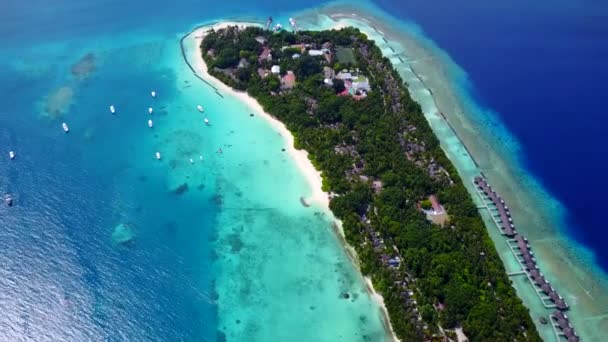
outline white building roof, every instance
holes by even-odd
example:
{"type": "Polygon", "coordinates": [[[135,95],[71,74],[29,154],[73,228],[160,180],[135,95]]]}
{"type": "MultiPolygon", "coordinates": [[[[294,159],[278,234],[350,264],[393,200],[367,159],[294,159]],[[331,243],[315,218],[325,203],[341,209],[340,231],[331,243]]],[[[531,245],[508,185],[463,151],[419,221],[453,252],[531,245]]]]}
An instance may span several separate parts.
{"type": "Polygon", "coordinates": [[[308,51],[308,54],[311,56],[319,56],[323,55],[324,52],[321,50],[312,49],[308,51]]]}
{"type": "Polygon", "coordinates": [[[278,65],[273,65],[271,68],[271,72],[274,74],[279,74],[280,72],[280,66],[278,65]]]}

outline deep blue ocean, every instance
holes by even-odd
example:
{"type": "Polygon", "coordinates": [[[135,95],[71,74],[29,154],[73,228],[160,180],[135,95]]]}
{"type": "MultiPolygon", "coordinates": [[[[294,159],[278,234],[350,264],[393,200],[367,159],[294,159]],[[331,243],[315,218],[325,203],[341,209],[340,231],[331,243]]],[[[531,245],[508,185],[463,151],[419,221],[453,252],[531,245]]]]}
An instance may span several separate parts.
{"type": "MultiPolygon", "coordinates": [[[[42,119],[35,104],[52,89],[68,81],[71,66],[98,37],[105,44],[130,32],[140,32],[145,37],[175,39],[198,23],[220,18],[266,18],[321,5],[323,1],[301,0],[288,2],[275,0],[214,2],[189,0],[164,1],[154,0],[129,2],[110,0],[7,1],[0,3],[0,117],[0,195],[15,194],[16,206],[0,208],[0,340],[123,341],[213,341],[217,339],[211,264],[215,201],[197,201],[157,190],[158,170],[153,168],[132,171],[132,159],[141,138],[127,120],[98,125],[97,131],[74,143],[72,136],[58,135],[57,121],[42,119]],[[137,232],[135,243],[123,245],[110,244],[109,232],[128,215],[127,223],[137,232]],[[16,162],[8,161],[8,149],[18,150],[16,162]],[[111,138],[101,138],[99,131],[113,132],[111,138]]],[[[595,252],[599,263],[608,271],[608,243],[602,200],[608,192],[608,144],[604,100],[608,74],[608,2],[587,0],[544,3],[519,0],[498,2],[444,1],[413,0],[404,2],[377,0],[376,4],[395,17],[414,21],[469,74],[475,101],[493,110],[520,143],[523,165],[567,208],[568,233],[595,252]]],[[[129,56],[135,52],[127,49],[98,66],[104,76],[89,88],[87,79],[78,84],[78,101],[87,102],[87,108],[72,103],[71,112],[90,110],[92,104],[107,114],[107,101],[99,98],[99,89],[111,90],[124,98],[123,109],[146,105],[144,101],[132,100],[136,89],[147,95],[149,84],[159,85],[159,91],[171,97],[170,74],[130,65],[129,56]]],[[[99,118],[90,115],[73,119],[70,126],[81,131],[99,118]]]]}

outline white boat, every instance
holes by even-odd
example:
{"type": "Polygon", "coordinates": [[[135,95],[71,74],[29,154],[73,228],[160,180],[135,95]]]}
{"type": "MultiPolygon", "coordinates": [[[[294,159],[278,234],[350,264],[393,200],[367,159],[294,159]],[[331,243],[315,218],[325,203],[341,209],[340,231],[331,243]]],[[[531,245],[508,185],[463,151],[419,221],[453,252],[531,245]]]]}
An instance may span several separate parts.
{"type": "Polygon", "coordinates": [[[203,156],[201,155],[200,154],[199,158],[202,162],[203,159],[203,156]]]}
{"type": "Polygon", "coordinates": [[[153,126],[153,121],[152,120],[148,120],[148,125],[151,129],[153,126]]]}
{"type": "Polygon", "coordinates": [[[110,112],[113,114],[115,114],[116,111],[114,106],[112,104],[110,107],[110,112]]]}
{"type": "Polygon", "coordinates": [[[69,128],[67,124],[64,122],[63,124],[62,122],[62,127],[65,132],[67,133],[69,132],[69,128]]]}
{"type": "Polygon", "coordinates": [[[152,97],[152,98],[156,98],[156,92],[155,91],[151,91],[151,93],[150,93],[152,97]]]}
{"type": "Polygon", "coordinates": [[[150,107],[148,109],[149,114],[152,114],[153,113],[153,109],[154,108],[150,107]]]}
{"type": "Polygon", "coordinates": [[[209,125],[210,123],[208,119],[206,118],[204,118],[204,121],[206,125],[209,125]]]}
{"type": "Polygon", "coordinates": [[[190,157],[189,161],[192,165],[194,162],[195,161],[191,158],[190,157]]]}
{"type": "Polygon", "coordinates": [[[298,30],[296,21],[294,20],[296,19],[290,18],[289,17],[289,21],[295,32],[297,33],[298,30]]]}
{"type": "Polygon", "coordinates": [[[198,111],[202,113],[203,111],[204,113],[204,109],[201,105],[197,105],[197,107],[198,111]]]}
{"type": "Polygon", "coordinates": [[[156,152],[155,155],[156,159],[159,160],[161,159],[161,154],[158,152],[156,152]]]}
{"type": "Polygon", "coordinates": [[[10,159],[15,159],[16,154],[15,153],[14,151],[9,151],[9,155],[10,159]]]}

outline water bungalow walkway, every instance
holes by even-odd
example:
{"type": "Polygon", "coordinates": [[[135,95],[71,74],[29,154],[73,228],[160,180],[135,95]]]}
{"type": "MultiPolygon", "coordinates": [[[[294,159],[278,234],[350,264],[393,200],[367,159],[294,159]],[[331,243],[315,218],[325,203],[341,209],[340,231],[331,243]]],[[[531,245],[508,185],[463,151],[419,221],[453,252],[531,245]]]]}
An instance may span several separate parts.
{"type": "Polygon", "coordinates": [[[531,284],[544,307],[548,309],[557,308],[550,316],[551,322],[557,341],[563,341],[563,338],[570,342],[576,342],[580,341],[567,317],[562,311],[570,309],[563,299],[544,277],[536,263],[536,260],[527,239],[523,236],[519,235],[515,228],[509,209],[505,202],[501,198],[491,187],[483,177],[477,176],[472,181],[479,196],[482,201],[483,205],[478,207],[478,209],[487,209],[500,234],[509,238],[506,242],[522,270],[508,273],[509,276],[526,275],[531,284]]]}

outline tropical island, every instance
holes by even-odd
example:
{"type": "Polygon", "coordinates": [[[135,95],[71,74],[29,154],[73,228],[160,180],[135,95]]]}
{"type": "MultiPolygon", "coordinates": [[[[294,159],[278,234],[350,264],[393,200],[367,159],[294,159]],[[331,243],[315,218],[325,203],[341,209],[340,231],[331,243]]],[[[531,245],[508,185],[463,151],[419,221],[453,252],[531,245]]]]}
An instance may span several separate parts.
{"type": "Polygon", "coordinates": [[[412,100],[402,79],[376,45],[356,28],[323,31],[273,32],[257,27],[240,28],[232,26],[205,33],[200,48],[209,73],[230,87],[244,91],[259,102],[265,111],[284,123],[293,135],[296,148],[307,150],[312,163],[322,172],[324,190],[330,193],[330,210],[341,220],[346,240],[357,252],[362,273],[371,278],[374,286],[383,297],[394,333],[403,341],[442,340],[446,337],[454,338],[454,329],[461,327],[470,341],[541,341],[527,310],[515,292],[475,206],[455,169],[445,155],[417,103],[412,100]]]}

